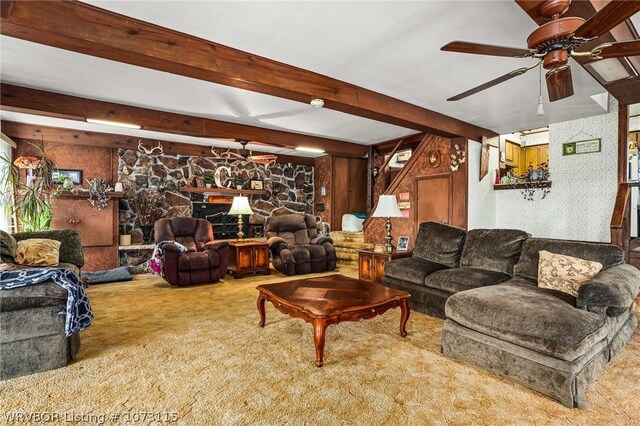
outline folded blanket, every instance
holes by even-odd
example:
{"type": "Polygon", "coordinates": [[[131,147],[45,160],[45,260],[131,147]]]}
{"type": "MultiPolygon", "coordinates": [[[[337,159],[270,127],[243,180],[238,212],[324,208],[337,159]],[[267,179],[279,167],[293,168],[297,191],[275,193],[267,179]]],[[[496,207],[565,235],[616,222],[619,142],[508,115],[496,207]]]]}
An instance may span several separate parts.
{"type": "Polygon", "coordinates": [[[57,284],[67,290],[68,294],[66,310],[65,331],[66,335],[70,336],[90,326],[93,319],[93,316],[89,302],[79,277],[73,272],[63,268],[31,268],[19,270],[8,270],[0,272],[0,290],[7,290],[30,285],[41,283],[50,279],[57,284]]]}
{"type": "Polygon", "coordinates": [[[151,258],[148,262],[148,267],[154,274],[158,275],[163,276],[163,267],[164,263],[163,256],[163,247],[166,245],[172,245],[176,247],[181,253],[187,252],[188,249],[183,245],[175,241],[160,241],[156,246],[153,253],[151,258]]]}

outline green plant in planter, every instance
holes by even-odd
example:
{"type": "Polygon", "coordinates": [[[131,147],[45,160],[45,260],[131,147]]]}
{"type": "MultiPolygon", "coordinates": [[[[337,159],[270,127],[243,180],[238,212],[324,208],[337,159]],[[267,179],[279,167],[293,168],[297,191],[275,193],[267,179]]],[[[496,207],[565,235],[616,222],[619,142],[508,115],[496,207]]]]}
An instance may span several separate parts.
{"type": "Polygon", "coordinates": [[[243,186],[245,182],[245,180],[240,176],[236,176],[234,179],[234,184],[235,184],[237,189],[241,189],[243,186]]]}
{"type": "Polygon", "coordinates": [[[206,185],[212,186],[215,182],[215,178],[214,173],[210,172],[206,172],[204,176],[205,182],[206,185]]]}
{"type": "Polygon", "coordinates": [[[44,147],[44,142],[39,144],[29,143],[35,148],[37,156],[20,156],[12,163],[6,155],[0,156],[0,163],[2,163],[2,170],[0,182],[0,198],[8,212],[19,223],[19,230],[29,232],[49,229],[52,217],[52,209],[51,200],[54,196],[54,184],[52,180],[52,173],[56,168],[55,163],[48,157],[44,147]],[[27,181],[23,182],[20,175],[20,169],[27,169],[27,181]]]}

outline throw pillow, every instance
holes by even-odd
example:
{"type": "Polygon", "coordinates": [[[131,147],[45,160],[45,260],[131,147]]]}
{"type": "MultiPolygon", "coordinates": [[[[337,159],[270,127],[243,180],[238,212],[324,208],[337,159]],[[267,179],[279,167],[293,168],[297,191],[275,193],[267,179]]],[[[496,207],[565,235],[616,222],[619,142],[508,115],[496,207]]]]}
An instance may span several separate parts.
{"type": "Polygon", "coordinates": [[[35,238],[18,241],[15,260],[17,264],[33,266],[39,266],[43,267],[50,266],[57,266],[59,262],[59,254],[61,242],[59,241],[48,239],[35,238]]]}
{"type": "Polygon", "coordinates": [[[0,260],[5,263],[14,263],[17,245],[15,238],[10,234],[4,231],[0,231],[0,260]]]}
{"type": "Polygon", "coordinates": [[[582,259],[566,255],[557,254],[542,250],[539,254],[538,279],[538,287],[547,288],[558,290],[572,295],[577,297],[580,286],[593,278],[604,267],[601,263],[582,259]]]}

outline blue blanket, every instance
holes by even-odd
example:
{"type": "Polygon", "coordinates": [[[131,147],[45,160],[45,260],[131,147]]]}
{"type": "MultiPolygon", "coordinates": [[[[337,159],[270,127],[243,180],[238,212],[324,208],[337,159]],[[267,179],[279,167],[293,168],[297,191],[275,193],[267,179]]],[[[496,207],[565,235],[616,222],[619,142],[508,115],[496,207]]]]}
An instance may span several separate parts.
{"type": "Polygon", "coordinates": [[[27,269],[4,271],[0,272],[0,290],[11,289],[44,282],[50,279],[68,291],[66,311],[65,332],[68,337],[90,326],[93,319],[93,315],[91,309],[86,293],[78,276],[74,273],[68,270],[60,268],[31,268],[27,269]]]}

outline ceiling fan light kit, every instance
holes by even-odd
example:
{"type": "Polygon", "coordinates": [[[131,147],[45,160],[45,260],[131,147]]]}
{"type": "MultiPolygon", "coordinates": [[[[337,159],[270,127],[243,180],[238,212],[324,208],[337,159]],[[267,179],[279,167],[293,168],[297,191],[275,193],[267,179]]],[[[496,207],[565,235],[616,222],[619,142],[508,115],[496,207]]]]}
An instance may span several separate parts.
{"type": "MultiPolygon", "coordinates": [[[[568,11],[572,0],[545,0],[534,6],[540,16],[551,20],[541,25],[528,36],[527,41],[528,49],[524,49],[459,41],[455,41],[443,46],[441,50],[454,52],[518,58],[537,58],[541,60],[543,68],[549,70],[545,76],[550,101],[552,102],[572,96],[574,93],[571,70],[568,60],[573,56],[587,56],[594,61],[589,63],[597,72],[598,62],[606,59],[640,55],[640,39],[614,43],[603,43],[588,51],[575,51],[582,45],[596,39],[640,11],[640,1],[610,1],[588,20],[577,17],[559,17],[568,11]]],[[[539,64],[528,67],[523,67],[448,99],[450,101],[455,101],[487,89],[515,77],[525,73],[539,64]]],[[[543,108],[540,97],[538,111],[543,108]]],[[[630,75],[625,69],[626,77],[630,75]]],[[[619,61],[614,60],[623,68],[619,61]]]]}
{"type": "Polygon", "coordinates": [[[319,98],[315,98],[310,101],[310,105],[316,108],[322,108],[324,105],[324,100],[319,98]]]}

